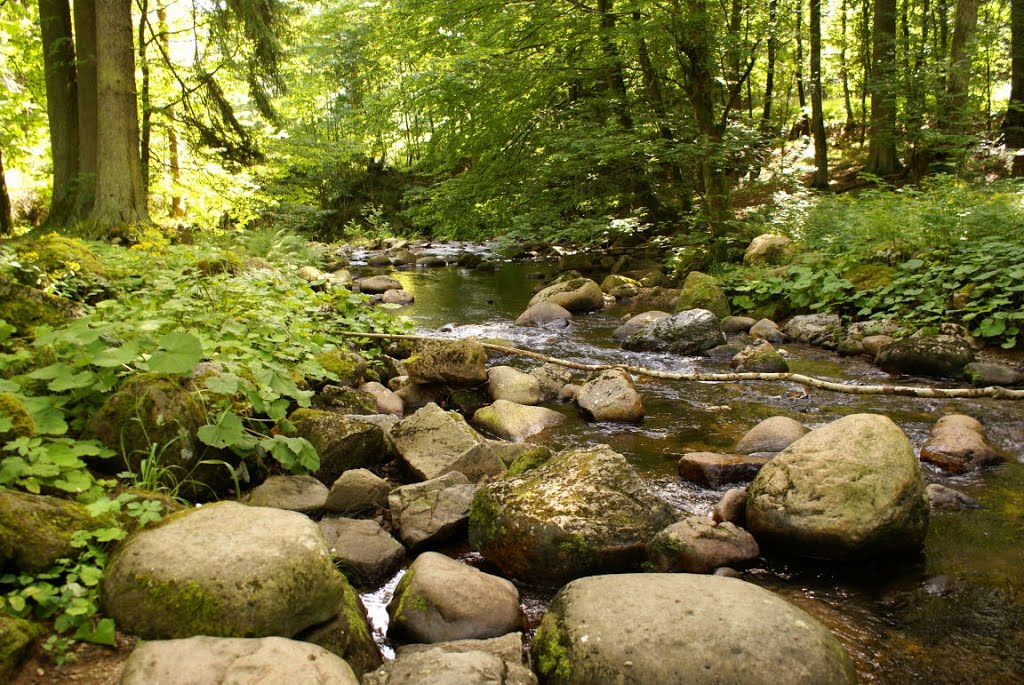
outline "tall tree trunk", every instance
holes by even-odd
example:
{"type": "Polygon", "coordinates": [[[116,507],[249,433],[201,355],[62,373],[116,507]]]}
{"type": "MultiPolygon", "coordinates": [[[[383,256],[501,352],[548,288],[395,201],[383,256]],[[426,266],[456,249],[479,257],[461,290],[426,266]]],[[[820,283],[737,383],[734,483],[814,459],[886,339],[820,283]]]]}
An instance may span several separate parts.
{"type": "Polygon", "coordinates": [[[760,130],[763,136],[767,136],[771,129],[771,120],[774,91],[774,85],[778,44],[778,17],[777,12],[778,0],[769,0],[769,30],[767,50],[766,78],[760,130]]]}
{"type": "MultiPolygon", "coordinates": [[[[178,141],[176,130],[176,112],[173,104],[169,104],[163,109],[167,122],[168,152],[168,163],[172,184],[172,193],[170,205],[170,218],[181,218],[185,213],[181,196],[178,191],[180,179],[180,163],[178,141]]],[[[165,6],[160,6],[157,11],[158,15],[158,26],[160,34],[159,39],[163,46],[163,53],[170,55],[169,36],[165,6]]]]}
{"type": "Polygon", "coordinates": [[[875,0],[873,31],[874,35],[871,80],[871,125],[868,161],[865,168],[867,172],[880,176],[892,175],[901,170],[896,148],[896,93],[898,86],[896,82],[895,63],[896,0],[875,0]]]}
{"type": "Polygon", "coordinates": [[[794,126],[790,135],[794,138],[809,134],[809,121],[807,115],[807,107],[806,90],[804,77],[803,30],[803,0],[796,0],[796,57],[795,76],[797,88],[798,101],[800,109],[800,118],[794,126]]]}
{"type": "Polygon", "coordinates": [[[96,139],[98,122],[97,97],[98,92],[96,73],[96,3],[79,1],[74,3],[74,21],[77,56],[79,142],[79,175],[77,199],[77,215],[81,217],[88,216],[94,205],[97,168],[97,143],[96,139]]]}
{"type": "Polygon", "coordinates": [[[860,93],[860,109],[861,115],[860,142],[861,148],[865,144],[866,132],[868,125],[868,115],[867,100],[872,69],[871,26],[872,6],[870,0],[861,0],[860,35],[862,75],[860,93]]]}
{"type": "Polygon", "coordinates": [[[139,154],[139,132],[132,32],[131,0],[104,0],[96,3],[98,108],[97,142],[98,146],[96,200],[89,219],[112,236],[120,235],[126,227],[149,221],[144,192],[139,154]]]}
{"type": "Polygon", "coordinates": [[[72,37],[71,11],[68,0],[40,0],[38,5],[43,49],[52,168],[52,194],[47,224],[60,227],[74,220],[76,212],[75,192],[79,170],[79,126],[77,116],[78,89],[76,76],[74,44],[72,37]]]}
{"type": "Polygon", "coordinates": [[[942,119],[940,126],[944,131],[956,135],[966,133],[969,116],[968,107],[968,89],[976,35],[979,0],[958,0],[955,9],[954,27],[950,49],[949,65],[946,77],[944,105],[941,109],[942,119]]]}
{"type": "Polygon", "coordinates": [[[2,150],[0,150],[0,236],[11,235],[13,232],[13,220],[11,202],[7,190],[2,155],[2,150]]]}
{"type": "Polygon", "coordinates": [[[849,66],[847,56],[848,0],[842,0],[841,13],[841,28],[839,58],[840,62],[840,72],[846,117],[844,132],[848,135],[852,133],[856,126],[856,122],[852,106],[849,72],[849,66]]]}
{"type": "Polygon", "coordinates": [[[143,192],[147,198],[150,181],[151,138],[152,122],[152,112],[150,92],[150,71],[148,62],[146,58],[147,45],[146,38],[146,28],[148,21],[148,0],[140,0],[140,14],[138,28],[138,58],[141,75],[141,80],[139,96],[139,108],[141,112],[140,149],[140,162],[143,192]]]}
{"type": "Polygon", "coordinates": [[[1024,176],[1024,0],[1012,0],[1011,11],[1011,90],[1006,114],[1002,126],[1004,140],[1007,147],[1018,150],[1013,163],[1013,173],[1017,176],[1024,176]]]}
{"type": "Polygon", "coordinates": [[[601,50],[606,61],[605,70],[606,87],[612,98],[612,105],[622,127],[627,130],[631,130],[634,125],[629,106],[622,59],[614,40],[616,17],[614,13],[614,0],[598,0],[597,5],[600,18],[599,39],[601,50]]]}
{"type": "Polygon", "coordinates": [[[810,36],[811,96],[812,115],[811,126],[813,134],[815,147],[815,173],[811,186],[817,188],[827,189],[829,185],[828,155],[826,134],[823,115],[821,83],[821,0],[810,0],[810,36]]]}

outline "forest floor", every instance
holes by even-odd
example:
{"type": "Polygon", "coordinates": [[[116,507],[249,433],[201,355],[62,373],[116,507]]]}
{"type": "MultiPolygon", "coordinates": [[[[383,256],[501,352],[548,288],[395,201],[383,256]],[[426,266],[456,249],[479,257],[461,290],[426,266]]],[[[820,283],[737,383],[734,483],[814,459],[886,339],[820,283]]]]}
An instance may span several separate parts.
{"type": "Polygon", "coordinates": [[[41,648],[42,641],[37,640],[32,650],[10,681],[10,685],[53,685],[57,683],[72,683],[76,685],[115,685],[119,683],[125,663],[139,639],[118,633],[116,637],[117,646],[112,647],[90,644],[82,642],[71,649],[65,662],[61,666],[54,665],[53,654],[41,648]]]}

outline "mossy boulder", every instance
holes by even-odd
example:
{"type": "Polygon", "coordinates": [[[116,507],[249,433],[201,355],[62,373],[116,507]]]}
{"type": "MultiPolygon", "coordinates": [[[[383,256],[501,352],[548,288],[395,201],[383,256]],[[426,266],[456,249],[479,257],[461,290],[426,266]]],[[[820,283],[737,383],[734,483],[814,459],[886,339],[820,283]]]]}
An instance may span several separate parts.
{"type": "Polygon", "coordinates": [[[730,366],[738,372],[777,373],[785,373],[789,371],[789,366],[787,361],[774,347],[771,343],[763,339],[759,339],[748,345],[731,359],[730,366]]]}
{"type": "Polygon", "coordinates": [[[336,349],[323,352],[315,356],[315,361],[326,371],[336,377],[335,383],[343,386],[356,387],[365,382],[365,378],[368,367],[367,361],[358,353],[342,349],[336,349]]]}
{"type": "Polygon", "coordinates": [[[837,420],[811,432],[791,444],[763,467],[748,489],[749,497],[746,509],[747,527],[761,543],[771,543],[803,556],[844,559],[874,557],[919,549],[928,530],[928,507],[918,460],[906,435],[892,420],[882,415],[854,414],[837,420]]]}
{"type": "Polygon", "coordinates": [[[382,427],[330,411],[303,408],[293,411],[288,420],[294,425],[297,435],[308,440],[317,451],[320,458],[320,467],[313,475],[327,486],[331,485],[348,469],[370,468],[381,464],[389,454],[382,427]]]}
{"type": "Polygon", "coordinates": [[[34,640],[43,631],[38,624],[0,612],[0,682],[8,682],[34,640]]]}
{"type": "Polygon", "coordinates": [[[962,338],[949,335],[926,335],[899,340],[881,349],[876,356],[876,364],[887,373],[895,375],[900,374],[935,377],[958,378],[962,376],[966,366],[976,360],[974,352],[968,342],[962,338]]]}
{"type": "Polygon", "coordinates": [[[853,284],[857,291],[872,290],[879,289],[891,285],[897,273],[893,267],[875,264],[865,264],[861,265],[855,265],[846,270],[844,277],[853,284]]]}
{"type": "Polygon", "coordinates": [[[604,445],[562,452],[519,476],[503,478],[479,487],[470,512],[470,543],[507,575],[529,582],[557,582],[587,574],[627,570],[644,561],[647,542],[660,530],[676,519],[667,503],[650,494],[636,472],[623,457],[604,445]]]}
{"type": "Polygon", "coordinates": [[[370,415],[377,414],[377,402],[373,395],[368,392],[351,387],[331,384],[325,386],[313,397],[312,404],[316,409],[351,415],[370,415]]]}
{"type": "Polygon", "coordinates": [[[17,335],[30,336],[37,326],[44,325],[55,327],[61,327],[77,314],[74,304],[67,300],[49,295],[35,288],[29,287],[16,282],[10,276],[0,273],[0,319],[15,327],[17,335]]]}
{"type": "Polygon", "coordinates": [[[851,684],[858,682],[852,663],[841,643],[812,616],[769,591],[735,578],[677,573],[648,573],[594,576],[573,581],[556,594],[532,642],[533,662],[542,682],[550,684],[628,683],[632,684],[681,683],[696,685],[743,683],[750,685],[851,684]]]}
{"type": "MultiPolygon", "coordinates": [[[[78,239],[61,236],[54,232],[36,239],[17,243],[16,250],[20,258],[45,273],[48,278],[65,278],[71,275],[81,286],[76,290],[77,299],[87,299],[107,289],[107,274],[105,269],[87,244],[78,239]]],[[[30,286],[35,283],[24,282],[30,286]]]]}
{"type": "Polygon", "coordinates": [[[497,476],[505,470],[505,466],[483,437],[472,428],[460,414],[442,409],[434,403],[430,403],[403,419],[393,428],[391,436],[396,449],[405,465],[418,479],[425,480],[433,479],[450,472],[457,471],[464,474],[474,482],[486,476],[497,476]]]}
{"type": "Polygon", "coordinates": [[[86,433],[122,455],[122,460],[115,459],[98,462],[100,466],[119,471],[126,467],[134,472],[139,470],[142,460],[150,457],[151,448],[155,447],[161,466],[169,469],[168,477],[180,480],[189,477],[203,480],[192,472],[201,458],[201,446],[196,437],[197,430],[206,423],[205,412],[197,397],[185,389],[176,378],[169,375],[148,373],[130,377],[113,395],[108,398],[88,423],[86,433]]]}
{"type": "Polygon", "coordinates": [[[357,592],[346,578],[341,576],[343,596],[337,608],[337,615],[328,622],[311,628],[299,634],[298,639],[318,645],[345,660],[358,677],[379,667],[382,663],[382,656],[373,637],[367,617],[367,612],[357,592]]]}
{"type": "Polygon", "coordinates": [[[150,640],[189,637],[195,635],[234,637],[294,636],[302,630],[335,618],[345,594],[345,580],[333,565],[328,547],[318,525],[300,513],[223,502],[169,516],[158,525],[135,532],[118,546],[109,563],[101,585],[102,609],[125,631],[150,640]]]}
{"type": "Polygon", "coordinates": [[[212,276],[224,274],[230,275],[240,273],[244,267],[244,263],[241,257],[234,253],[226,252],[223,252],[213,257],[198,260],[195,264],[196,269],[206,276],[212,276]]]}
{"type": "Polygon", "coordinates": [[[599,285],[593,280],[584,278],[575,278],[570,280],[556,282],[537,293],[529,302],[530,306],[543,302],[553,302],[571,312],[578,312],[596,310],[604,307],[604,294],[599,285]]]}
{"type": "Polygon", "coordinates": [[[683,284],[676,306],[676,311],[683,311],[693,309],[705,309],[711,311],[718,319],[723,319],[731,314],[730,304],[719,280],[713,276],[697,271],[691,271],[687,276],[683,284]]]}
{"type": "Polygon", "coordinates": [[[483,383],[487,380],[486,365],[487,354],[479,340],[472,337],[466,339],[426,342],[420,346],[417,353],[405,360],[405,368],[410,380],[417,384],[441,383],[453,386],[471,386],[483,383]]]}
{"type": "Polygon", "coordinates": [[[785,236],[774,234],[763,234],[756,237],[750,242],[743,255],[743,263],[749,265],[787,264],[792,258],[795,251],[795,247],[792,240],[785,236]]]}
{"type": "Polygon", "coordinates": [[[77,557],[80,550],[70,545],[74,531],[98,527],[99,523],[88,512],[85,507],[73,501],[41,495],[37,495],[0,488],[0,562],[12,562],[16,568],[29,574],[49,569],[59,558],[77,557]]]}
{"type": "Polygon", "coordinates": [[[600,287],[608,295],[618,298],[624,298],[635,297],[641,290],[643,286],[635,279],[619,274],[613,274],[606,277],[602,282],[600,287]]]}
{"type": "Polygon", "coordinates": [[[0,393],[0,444],[22,437],[31,437],[35,434],[36,426],[34,418],[25,408],[21,400],[11,393],[0,393]],[[11,423],[5,428],[6,424],[5,419],[11,423]]]}

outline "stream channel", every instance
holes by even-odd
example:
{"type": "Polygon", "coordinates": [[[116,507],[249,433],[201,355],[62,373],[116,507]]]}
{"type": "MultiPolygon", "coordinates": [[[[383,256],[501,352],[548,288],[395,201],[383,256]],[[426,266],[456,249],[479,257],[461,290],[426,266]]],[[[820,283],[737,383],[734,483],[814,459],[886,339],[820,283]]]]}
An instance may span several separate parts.
{"type": "MultiPolygon", "coordinates": [[[[728,485],[714,491],[682,481],[677,475],[677,459],[687,451],[728,451],[744,433],[764,418],[785,414],[813,429],[850,413],[881,413],[896,421],[919,451],[936,419],[944,413],[967,413],[984,423],[990,442],[1008,458],[1005,464],[980,472],[952,477],[922,463],[924,479],[961,490],[981,503],[981,509],[933,511],[923,554],[914,559],[880,560],[868,565],[818,564],[800,560],[763,557],[741,577],[793,601],[827,625],[847,647],[863,683],[1024,683],[1024,407],[1019,402],[992,400],[944,400],[852,395],[771,382],[721,383],[675,382],[636,377],[647,415],[640,425],[583,422],[572,405],[548,404],[571,419],[531,439],[555,450],[604,442],[629,460],[657,494],[681,512],[707,516],[728,485]]],[[[501,263],[495,272],[468,271],[454,266],[391,273],[416,300],[398,313],[413,320],[417,334],[509,339],[522,348],[573,361],[589,363],[625,363],[674,372],[728,372],[728,361],[623,351],[610,335],[626,314],[640,313],[623,304],[575,317],[568,328],[560,330],[514,327],[513,320],[525,309],[535,287],[557,275],[554,265],[537,263],[501,263]],[[529,276],[543,271],[544,281],[529,276]]],[[[894,381],[863,358],[843,358],[819,348],[784,344],[792,371],[838,381],[872,384],[894,381]]],[[[386,606],[401,573],[383,587],[362,596],[386,654],[394,653],[383,637],[387,622],[386,606]]],[[[531,635],[556,588],[520,586],[527,630],[531,635]]],[[[442,550],[459,559],[493,572],[479,555],[464,546],[442,550]]],[[[529,369],[540,362],[510,356],[494,362],[529,369]]],[[[900,379],[900,384],[928,384],[920,379],[900,379]]],[[[583,382],[584,372],[574,372],[574,382],[583,382]]]]}

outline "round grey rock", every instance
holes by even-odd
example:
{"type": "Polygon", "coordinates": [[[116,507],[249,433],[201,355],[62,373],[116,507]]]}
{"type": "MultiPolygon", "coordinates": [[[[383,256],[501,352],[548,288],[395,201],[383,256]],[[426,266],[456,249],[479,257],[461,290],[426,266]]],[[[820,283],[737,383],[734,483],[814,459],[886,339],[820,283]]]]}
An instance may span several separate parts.
{"type": "Polygon", "coordinates": [[[783,416],[776,416],[763,420],[748,431],[739,441],[733,451],[738,454],[751,454],[765,452],[780,452],[801,437],[808,433],[809,429],[794,419],[783,416]]]}
{"type": "Polygon", "coordinates": [[[376,521],[365,519],[335,518],[323,518],[319,523],[331,552],[332,557],[353,584],[362,587],[369,587],[394,573],[397,569],[405,555],[405,548],[381,527],[376,521]]]}
{"type": "Polygon", "coordinates": [[[753,537],[746,531],[729,522],[717,523],[705,517],[691,516],[669,526],[657,534],[650,543],[649,554],[649,563],[654,570],[664,572],[709,573],[719,567],[745,565],[759,557],[759,548],[753,537]]]}
{"type": "Polygon", "coordinates": [[[576,395],[576,402],[583,415],[590,420],[634,423],[640,421],[645,415],[641,396],[637,391],[630,375],[623,369],[616,368],[602,371],[595,377],[582,385],[576,395]]]}
{"type": "Polygon", "coordinates": [[[295,476],[278,475],[269,477],[264,482],[252,490],[246,503],[252,506],[269,507],[306,513],[323,509],[328,496],[328,488],[314,477],[306,475],[295,476]]]}
{"type": "Polygon", "coordinates": [[[695,355],[727,342],[721,330],[718,318],[710,311],[703,309],[690,309],[659,320],[625,339],[622,344],[624,349],[638,351],[665,351],[683,355],[695,355]]]}
{"type": "Polygon", "coordinates": [[[521,405],[535,405],[540,402],[541,392],[538,380],[530,374],[510,366],[493,366],[487,370],[488,384],[488,392],[493,400],[505,400],[521,405]]]}
{"type": "Polygon", "coordinates": [[[352,469],[345,472],[335,481],[331,487],[323,508],[331,512],[341,514],[355,514],[387,506],[387,499],[392,487],[387,481],[366,469],[352,469]]]}

